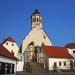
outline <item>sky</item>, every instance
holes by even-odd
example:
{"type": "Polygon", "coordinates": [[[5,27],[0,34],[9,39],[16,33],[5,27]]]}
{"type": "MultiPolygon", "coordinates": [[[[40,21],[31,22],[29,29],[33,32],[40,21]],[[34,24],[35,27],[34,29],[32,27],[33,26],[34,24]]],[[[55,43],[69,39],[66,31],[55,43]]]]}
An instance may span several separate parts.
{"type": "Polygon", "coordinates": [[[53,44],[53,45],[58,46],[63,46],[68,43],[75,43],[75,0],[0,0],[0,42],[4,41],[2,40],[8,37],[11,37],[16,40],[16,41],[19,47],[23,41],[24,37],[27,35],[31,28],[31,21],[30,17],[35,10],[37,8],[41,14],[43,18],[43,26],[44,30],[47,34],[48,36],[51,40],[53,44]]]}

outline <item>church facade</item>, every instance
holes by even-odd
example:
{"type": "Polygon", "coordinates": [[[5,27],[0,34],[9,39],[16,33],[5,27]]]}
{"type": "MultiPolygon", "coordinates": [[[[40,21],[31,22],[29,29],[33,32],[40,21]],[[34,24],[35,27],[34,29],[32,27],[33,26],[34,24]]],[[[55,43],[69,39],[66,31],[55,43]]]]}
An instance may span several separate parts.
{"type": "MultiPolygon", "coordinates": [[[[18,55],[20,60],[23,61],[21,62],[19,62],[18,65],[23,66],[25,64],[23,62],[28,62],[33,60],[34,54],[35,56],[38,56],[36,55],[38,54],[35,55],[35,49],[34,47],[41,47],[42,44],[49,45],[47,46],[52,46],[52,43],[50,39],[44,31],[42,23],[42,17],[39,11],[36,9],[33,13],[31,17],[30,16],[31,20],[31,30],[27,35],[26,37],[25,35],[25,39],[24,37],[23,42],[20,48],[20,52],[22,52],[18,54],[20,55],[18,55]],[[21,65],[19,64],[21,63],[21,65]]],[[[36,61],[38,58],[36,57],[36,61]]],[[[21,71],[23,68],[21,69],[20,67],[21,71]]],[[[18,70],[19,70],[19,69],[18,68],[18,70]]]]}
{"type": "Polygon", "coordinates": [[[42,22],[42,17],[37,9],[36,9],[32,15],[31,18],[31,26],[32,24],[31,30],[24,39],[22,45],[22,52],[24,52],[28,45],[32,42],[34,42],[35,46],[40,46],[40,48],[42,44],[43,44],[47,45],[52,46],[52,42],[51,41],[49,37],[48,39],[48,37],[44,31],[43,29],[42,22]]]}
{"type": "Polygon", "coordinates": [[[39,69],[42,67],[44,69],[51,70],[58,69],[65,70],[69,70],[74,68],[74,59],[73,57],[66,48],[62,47],[56,47],[52,46],[52,42],[51,40],[44,31],[43,29],[42,22],[42,16],[41,16],[39,11],[36,9],[32,15],[31,18],[31,23],[32,27],[31,25],[31,30],[24,39],[22,44],[21,45],[19,52],[19,56],[18,54],[20,60],[17,65],[18,65],[17,70],[20,71],[24,70],[25,71],[29,71],[29,66],[31,71],[31,67],[32,69],[34,65],[33,62],[34,62],[37,68],[39,65],[36,63],[42,64],[42,65],[39,69]]]}

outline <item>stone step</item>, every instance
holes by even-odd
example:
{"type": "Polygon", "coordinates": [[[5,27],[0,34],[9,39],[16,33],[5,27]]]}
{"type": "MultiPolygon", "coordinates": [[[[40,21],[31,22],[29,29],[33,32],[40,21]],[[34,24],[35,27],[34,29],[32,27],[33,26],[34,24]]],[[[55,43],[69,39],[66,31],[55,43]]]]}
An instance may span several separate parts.
{"type": "Polygon", "coordinates": [[[30,64],[32,68],[32,73],[45,73],[46,71],[40,63],[30,63],[30,64]]]}

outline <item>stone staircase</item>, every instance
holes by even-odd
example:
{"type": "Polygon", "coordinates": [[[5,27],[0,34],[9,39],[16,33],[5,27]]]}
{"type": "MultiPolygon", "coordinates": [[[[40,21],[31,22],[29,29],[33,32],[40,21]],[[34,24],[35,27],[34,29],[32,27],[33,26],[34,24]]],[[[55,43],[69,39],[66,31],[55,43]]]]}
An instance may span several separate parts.
{"type": "Polygon", "coordinates": [[[32,62],[30,63],[32,70],[33,75],[34,74],[43,73],[47,73],[48,71],[43,68],[42,64],[41,64],[37,62],[32,62]]]}
{"type": "Polygon", "coordinates": [[[60,69],[56,68],[55,70],[60,73],[63,73],[60,69]]]}

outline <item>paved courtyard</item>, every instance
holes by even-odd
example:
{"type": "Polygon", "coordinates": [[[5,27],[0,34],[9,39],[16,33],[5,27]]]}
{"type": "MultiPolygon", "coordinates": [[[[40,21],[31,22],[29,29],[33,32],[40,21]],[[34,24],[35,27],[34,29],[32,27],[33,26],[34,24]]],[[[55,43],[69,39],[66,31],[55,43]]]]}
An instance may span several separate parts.
{"type": "Polygon", "coordinates": [[[35,74],[37,73],[29,73],[21,72],[17,72],[17,75],[75,75],[75,72],[64,72],[60,73],[56,72],[50,73],[41,73],[35,74]]]}

